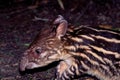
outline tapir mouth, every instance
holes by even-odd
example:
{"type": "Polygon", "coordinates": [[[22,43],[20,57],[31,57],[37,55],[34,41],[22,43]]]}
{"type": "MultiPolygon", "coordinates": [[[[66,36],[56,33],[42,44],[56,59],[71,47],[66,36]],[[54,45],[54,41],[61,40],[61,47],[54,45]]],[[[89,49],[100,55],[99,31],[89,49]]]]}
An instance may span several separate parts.
{"type": "Polygon", "coordinates": [[[22,57],[22,58],[20,62],[20,71],[25,71],[26,69],[30,69],[37,68],[39,65],[34,62],[29,62],[27,58],[26,57],[22,57]]]}

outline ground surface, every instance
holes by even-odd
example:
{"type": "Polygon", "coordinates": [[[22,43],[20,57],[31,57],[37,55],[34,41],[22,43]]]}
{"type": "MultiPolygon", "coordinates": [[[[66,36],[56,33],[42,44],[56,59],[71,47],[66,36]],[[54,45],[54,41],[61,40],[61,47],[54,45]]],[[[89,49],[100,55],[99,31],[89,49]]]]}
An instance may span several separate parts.
{"type": "MultiPolygon", "coordinates": [[[[120,5],[119,0],[118,1],[116,0],[116,2],[114,3],[110,3],[112,2],[98,4],[98,2],[81,2],[79,5],[83,3],[85,4],[77,7],[74,4],[70,6],[65,7],[65,10],[62,10],[57,2],[53,1],[48,3],[44,5],[39,5],[39,7],[35,9],[28,9],[28,6],[24,5],[26,4],[21,4],[16,6],[10,7],[5,7],[0,9],[0,80],[50,80],[54,78],[55,74],[55,67],[42,71],[38,69],[38,71],[28,71],[25,73],[21,75],[19,71],[19,61],[23,52],[26,50],[29,45],[33,40],[38,32],[43,28],[47,26],[50,26],[52,21],[60,14],[64,16],[71,24],[76,25],[90,25],[104,28],[112,30],[120,31],[120,5]],[[36,16],[38,17],[42,20],[35,20],[34,18],[36,16]]],[[[91,79],[87,77],[84,78],[86,80],[94,80],[96,79],[91,79]]],[[[82,78],[79,80],[83,80],[83,78],[82,78]]],[[[71,4],[71,2],[68,3],[71,4]]]]}

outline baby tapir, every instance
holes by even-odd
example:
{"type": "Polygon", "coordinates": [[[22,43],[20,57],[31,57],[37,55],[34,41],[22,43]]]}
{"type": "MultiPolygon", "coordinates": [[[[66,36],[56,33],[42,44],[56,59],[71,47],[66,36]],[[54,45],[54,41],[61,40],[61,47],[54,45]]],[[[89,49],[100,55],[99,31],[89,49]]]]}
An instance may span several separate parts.
{"type": "Polygon", "coordinates": [[[30,69],[47,66],[49,64],[56,61],[60,61],[60,62],[57,67],[56,75],[56,79],[54,80],[72,80],[76,77],[74,76],[80,76],[85,74],[96,77],[99,80],[120,80],[120,34],[116,32],[105,30],[100,30],[85,26],[81,26],[77,27],[73,26],[68,26],[68,22],[60,15],[55,19],[54,24],[58,24],[58,26],[56,28],[54,27],[44,31],[40,33],[30,46],[24,53],[24,55],[21,59],[20,64],[20,70],[23,71],[26,69],[30,69]]]}

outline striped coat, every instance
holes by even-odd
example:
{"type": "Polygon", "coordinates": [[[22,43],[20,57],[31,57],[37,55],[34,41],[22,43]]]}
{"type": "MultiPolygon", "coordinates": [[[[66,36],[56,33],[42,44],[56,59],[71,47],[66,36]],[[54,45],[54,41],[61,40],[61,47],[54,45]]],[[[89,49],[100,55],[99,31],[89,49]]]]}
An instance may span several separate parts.
{"type": "Polygon", "coordinates": [[[35,40],[30,46],[24,53],[24,55],[21,60],[20,64],[20,68],[23,72],[26,69],[31,69],[45,66],[53,62],[58,61],[59,63],[59,65],[57,67],[56,76],[56,80],[74,80],[72,79],[76,77],[74,76],[79,76],[87,74],[88,75],[93,76],[100,80],[120,80],[120,34],[112,31],[104,30],[99,30],[85,26],[73,27],[75,26],[68,26],[68,24],[66,20],[60,15],[59,16],[54,22],[54,24],[59,24],[58,27],[51,30],[46,30],[39,34],[35,40]]]}

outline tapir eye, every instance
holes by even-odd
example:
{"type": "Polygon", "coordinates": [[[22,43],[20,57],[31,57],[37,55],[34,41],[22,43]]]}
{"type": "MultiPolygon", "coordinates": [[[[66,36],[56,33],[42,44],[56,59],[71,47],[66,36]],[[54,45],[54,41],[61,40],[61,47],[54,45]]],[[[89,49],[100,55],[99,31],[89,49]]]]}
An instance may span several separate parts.
{"type": "Polygon", "coordinates": [[[40,54],[41,54],[42,50],[40,49],[35,49],[35,53],[40,54]]]}

